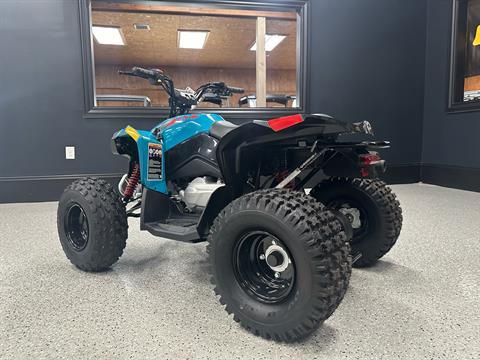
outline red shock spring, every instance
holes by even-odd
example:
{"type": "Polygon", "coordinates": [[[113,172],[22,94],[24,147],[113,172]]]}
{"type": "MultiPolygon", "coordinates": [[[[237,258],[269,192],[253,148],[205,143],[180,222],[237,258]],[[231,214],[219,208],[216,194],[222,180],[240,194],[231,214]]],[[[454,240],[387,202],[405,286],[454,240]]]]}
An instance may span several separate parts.
{"type": "Polygon", "coordinates": [[[137,162],[133,166],[132,172],[129,178],[128,177],[128,182],[124,192],[124,198],[128,200],[129,199],[133,196],[134,191],[137,185],[140,178],[140,168],[137,162]]]}

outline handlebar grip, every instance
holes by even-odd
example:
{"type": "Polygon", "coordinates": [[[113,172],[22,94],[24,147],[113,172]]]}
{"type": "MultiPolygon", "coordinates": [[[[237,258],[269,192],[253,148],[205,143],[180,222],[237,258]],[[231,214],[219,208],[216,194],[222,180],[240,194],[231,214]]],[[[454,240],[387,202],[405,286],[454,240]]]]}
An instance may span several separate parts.
{"type": "Polygon", "coordinates": [[[234,87],[230,87],[226,88],[232,93],[234,93],[241,94],[245,92],[246,91],[242,88],[234,87]]]}
{"type": "Polygon", "coordinates": [[[148,77],[152,77],[152,78],[156,76],[157,75],[154,71],[138,67],[133,67],[132,70],[133,73],[136,74],[140,75],[144,75],[148,77]]]}

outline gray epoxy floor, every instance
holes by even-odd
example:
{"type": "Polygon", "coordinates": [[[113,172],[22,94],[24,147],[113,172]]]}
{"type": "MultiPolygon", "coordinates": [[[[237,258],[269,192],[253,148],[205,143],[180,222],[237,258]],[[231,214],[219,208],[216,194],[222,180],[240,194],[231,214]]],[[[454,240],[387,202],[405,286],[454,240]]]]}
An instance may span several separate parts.
{"type": "Polygon", "coordinates": [[[102,274],[81,273],[67,261],[58,242],[56,230],[56,203],[16,204],[0,204],[0,359],[35,359],[49,358],[86,359],[290,359],[480,359],[480,194],[418,184],[394,186],[404,209],[404,228],[397,245],[376,267],[366,270],[354,270],[349,290],[343,302],[334,314],[312,337],[300,344],[279,344],[258,338],[245,331],[228,316],[213,294],[206,272],[205,244],[190,245],[159,239],[139,231],[136,220],[130,221],[130,235],[125,253],[113,270],[102,274]]]}

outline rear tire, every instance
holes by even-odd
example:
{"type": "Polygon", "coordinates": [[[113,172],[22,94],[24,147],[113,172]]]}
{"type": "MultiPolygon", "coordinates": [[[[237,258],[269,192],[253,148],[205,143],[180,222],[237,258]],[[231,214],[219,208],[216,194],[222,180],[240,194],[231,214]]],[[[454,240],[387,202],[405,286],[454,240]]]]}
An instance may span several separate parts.
{"type": "Polygon", "coordinates": [[[254,334],[269,339],[290,342],[302,339],[317,329],[336,309],[345,295],[351,273],[350,249],[341,223],[334,214],[310,197],[302,193],[285,190],[269,189],[247,194],[229,204],[216,218],[209,234],[207,250],[211,267],[212,283],[216,285],[215,291],[229,314],[233,313],[235,321],[254,334]],[[284,270],[272,270],[283,266],[284,270]]]}
{"type": "Polygon", "coordinates": [[[367,267],[372,265],[392,248],[398,239],[401,230],[403,218],[400,204],[395,195],[385,182],[378,180],[342,178],[331,178],[322,182],[312,189],[310,195],[328,207],[350,215],[352,220],[353,236],[351,241],[352,255],[353,259],[358,258],[354,263],[353,267],[367,267]],[[357,229],[355,224],[359,224],[357,229]]]}
{"type": "Polygon", "coordinates": [[[57,214],[57,224],[60,241],[67,258],[77,267],[82,270],[92,272],[105,271],[119,259],[126,245],[128,223],[125,208],[118,194],[112,186],[103,180],[92,178],[83,178],[74,182],[66,188],[60,199],[57,214]]]}

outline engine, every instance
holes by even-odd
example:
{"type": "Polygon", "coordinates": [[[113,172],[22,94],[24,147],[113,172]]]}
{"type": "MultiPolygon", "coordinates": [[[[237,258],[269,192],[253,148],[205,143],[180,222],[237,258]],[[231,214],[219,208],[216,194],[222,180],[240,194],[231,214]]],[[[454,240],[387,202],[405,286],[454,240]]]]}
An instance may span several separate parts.
{"type": "Polygon", "coordinates": [[[206,206],[211,195],[217,188],[224,186],[224,183],[220,180],[208,177],[197,177],[189,183],[187,187],[183,190],[179,191],[180,199],[186,204],[187,208],[191,211],[199,211],[203,210],[206,206]]]}

